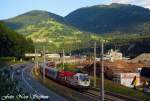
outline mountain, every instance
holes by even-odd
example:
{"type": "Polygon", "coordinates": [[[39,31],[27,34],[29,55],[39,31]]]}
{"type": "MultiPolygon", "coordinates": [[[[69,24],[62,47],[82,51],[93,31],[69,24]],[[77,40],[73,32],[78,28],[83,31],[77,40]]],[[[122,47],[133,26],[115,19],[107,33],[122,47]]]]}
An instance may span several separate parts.
{"type": "Polygon", "coordinates": [[[129,33],[149,33],[150,29],[150,10],[145,8],[133,5],[127,4],[122,4],[112,3],[114,4],[106,5],[99,5],[88,7],[81,8],[76,10],[72,12],[64,18],[70,23],[70,24],[80,29],[80,30],[92,32],[101,34],[102,33],[112,33],[116,32],[129,33]]]}
{"type": "Polygon", "coordinates": [[[66,50],[75,49],[79,47],[80,46],[84,46],[81,44],[87,42],[90,40],[99,38],[99,37],[95,35],[91,35],[88,33],[82,32],[79,30],[73,27],[69,26],[63,17],[57,15],[44,11],[34,10],[10,19],[6,20],[5,21],[5,22],[8,26],[16,31],[21,34],[26,36],[26,38],[31,38],[38,47],[42,47],[44,45],[48,46],[50,50],[56,51],[59,49],[65,48],[66,50]]]}
{"type": "Polygon", "coordinates": [[[29,25],[35,25],[39,23],[40,22],[45,21],[50,19],[54,19],[59,22],[64,23],[65,23],[65,19],[64,21],[63,17],[60,16],[46,11],[38,10],[35,10],[28,12],[24,14],[17,16],[16,17],[5,20],[5,23],[11,28],[17,31],[17,32],[21,32],[21,34],[23,34],[27,35],[28,33],[27,31],[27,34],[25,30],[22,29],[26,29],[28,26],[29,25]]]}
{"type": "Polygon", "coordinates": [[[21,35],[10,29],[2,22],[0,20],[0,57],[10,56],[13,57],[11,56],[19,57],[23,57],[26,51],[27,52],[33,52],[34,48],[33,50],[34,46],[33,48],[33,43],[30,39],[26,39],[21,35]]]}
{"type": "Polygon", "coordinates": [[[114,4],[110,4],[112,5],[100,5],[89,7],[82,8],[74,12],[73,12],[66,17],[64,18],[60,16],[44,11],[34,10],[10,19],[8,19],[4,21],[9,27],[13,29],[20,34],[24,35],[27,39],[31,38],[34,42],[37,48],[43,49],[43,46],[45,46],[52,52],[58,52],[62,51],[63,48],[64,50],[69,52],[73,50],[78,54],[81,49],[88,51],[89,48],[90,50],[89,52],[93,51],[90,47],[94,44],[90,41],[97,41],[97,44],[100,45],[100,39],[104,39],[108,41],[108,49],[116,47],[116,45],[122,46],[120,50],[122,50],[125,55],[129,55],[133,57],[138,54],[142,52],[149,52],[150,50],[148,43],[149,43],[150,36],[149,31],[150,33],[150,19],[149,15],[150,15],[149,10],[144,8],[132,5],[114,4]],[[86,32],[85,31],[87,31],[99,33],[112,33],[110,34],[100,35],[92,33],[86,32]],[[77,25],[72,25],[76,27],[73,27],[69,25],[73,23],[70,21],[74,21],[77,25]],[[141,36],[141,33],[146,33],[146,35],[141,36]],[[148,41],[143,41],[143,40],[147,40],[148,41]],[[75,20],[70,20],[73,19],[75,20]],[[142,46],[145,45],[144,47],[142,46]]]}

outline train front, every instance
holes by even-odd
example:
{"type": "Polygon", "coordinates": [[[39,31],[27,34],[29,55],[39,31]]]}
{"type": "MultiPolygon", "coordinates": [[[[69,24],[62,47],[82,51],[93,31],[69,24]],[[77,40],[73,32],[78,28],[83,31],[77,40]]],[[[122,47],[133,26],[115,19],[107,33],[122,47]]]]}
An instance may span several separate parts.
{"type": "Polygon", "coordinates": [[[90,79],[88,74],[78,73],[75,75],[78,76],[78,82],[79,88],[85,89],[83,88],[89,88],[90,86],[90,79]]]}

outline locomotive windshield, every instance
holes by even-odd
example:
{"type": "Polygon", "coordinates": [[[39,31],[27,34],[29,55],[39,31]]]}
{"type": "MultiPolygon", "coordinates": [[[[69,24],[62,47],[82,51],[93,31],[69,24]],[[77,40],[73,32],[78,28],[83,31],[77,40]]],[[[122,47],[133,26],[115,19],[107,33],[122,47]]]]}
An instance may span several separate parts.
{"type": "Polygon", "coordinates": [[[89,80],[89,76],[87,75],[80,75],[79,78],[81,81],[88,81],[89,80]]]}

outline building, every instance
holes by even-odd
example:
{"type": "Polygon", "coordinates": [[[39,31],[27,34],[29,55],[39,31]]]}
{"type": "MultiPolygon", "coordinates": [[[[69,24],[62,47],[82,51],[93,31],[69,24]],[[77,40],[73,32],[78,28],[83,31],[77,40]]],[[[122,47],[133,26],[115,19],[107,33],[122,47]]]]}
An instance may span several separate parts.
{"type": "Polygon", "coordinates": [[[85,61],[86,61],[86,57],[84,57],[80,56],[80,57],[75,56],[71,56],[69,57],[65,57],[65,61],[63,62],[68,63],[74,63],[79,64],[85,61]]]}
{"type": "Polygon", "coordinates": [[[113,80],[113,82],[120,84],[124,86],[129,87],[140,86],[141,85],[140,74],[141,73],[124,73],[118,72],[120,73],[114,73],[113,80]]]}
{"type": "Polygon", "coordinates": [[[111,80],[112,80],[115,73],[136,73],[140,72],[140,71],[143,66],[142,64],[138,63],[129,63],[125,61],[121,60],[119,60],[117,61],[112,62],[108,61],[104,61],[104,63],[105,77],[106,77],[111,80]]]}
{"type": "Polygon", "coordinates": [[[143,66],[142,64],[138,63],[129,63],[125,61],[121,60],[117,60],[119,61],[109,62],[105,62],[104,64],[105,72],[105,76],[109,79],[113,80],[113,82],[120,84],[127,87],[132,87],[141,85],[140,72],[140,71],[143,66]],[[133,83],[135,79],[136,79],[136,83],[135,84],[133,83]]]}
{"type": "MultiPolygon", "coordinates": [[[[129,87],[133,87],[134,86],[130,84],[133,83],[130,81],[133,81],[136,75],[136,79],[137,81],[136,86],[139,86],[141,84],[140,81],[140,71],[143,66],[141,63],[130,63],[122,60],[118,60],[113,62],[109,61],[103,61],[104,65],[104,72],[105,78],[106,78],[122,85],[129,87]]],[[[93,64],[89,62],[90,63],[86,65],[84,69],[87,72],[91,75],[93,75],[94,67],[94,65],[93,64]]],[[[96,67],[96,72],[97,76],[99,76],[101,72],[101,62],[97,62],[96,67]]]]}
{"type": "Polygon", "coordinates": [[[60,58],[60,54],[46,54],[46,57],[49,58],[60,58]]]}
{"type": "Polygon", "coordinates": [[[109,60],[113,62],[114,61],[118,60],[122,60],[123,58],[123,54],[117,50],[114,50],[112,49],[108,51],[104,57],[104,60],[109,60]]]}
{"type": "Polygon", "coordinates": [[[36,57],[41,57],[43,55],[40,53],[35,53],[37,54],[33,53],[25,53],[25,56],[28,57],[33,57],[38,56],[36,57]]]}

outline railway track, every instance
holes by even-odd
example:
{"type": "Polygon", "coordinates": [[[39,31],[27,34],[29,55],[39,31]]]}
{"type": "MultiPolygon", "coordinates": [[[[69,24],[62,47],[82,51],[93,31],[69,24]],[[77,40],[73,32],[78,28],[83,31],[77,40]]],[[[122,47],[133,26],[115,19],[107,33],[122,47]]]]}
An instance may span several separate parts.
{"type": "MultiPolygon", "coordinates": [[[[93,93],[89,91],[87,91],[83,93],[84,95],[90,97],[95,101],[99,101],[101,98],[102,97],[97,94],[93,93]]],[[[116,101],[110,98],[105,97],[104,100],[107,101],[116,101]]]]}
{"type": "MultiPolygon", "coordinates": [[[[125,101],[139,101],[141,100],[131,97],[120,94],[108,91],[105,91],[105,95],[108,95],[113,96],[117,98],[122,99],[125,101]]],[[[99,92],[99,89],[92,88],[91,91],[99,92]]]]}
{"type": "Polygon", "coordinates": [[[99,98],[100,100],[100,96],[97,95],[89,92],[85,92],[80,94],[84,95],[82,96],[86,96],[92,99],[94,100],[92,101],[98,101],[99,98]]]}

